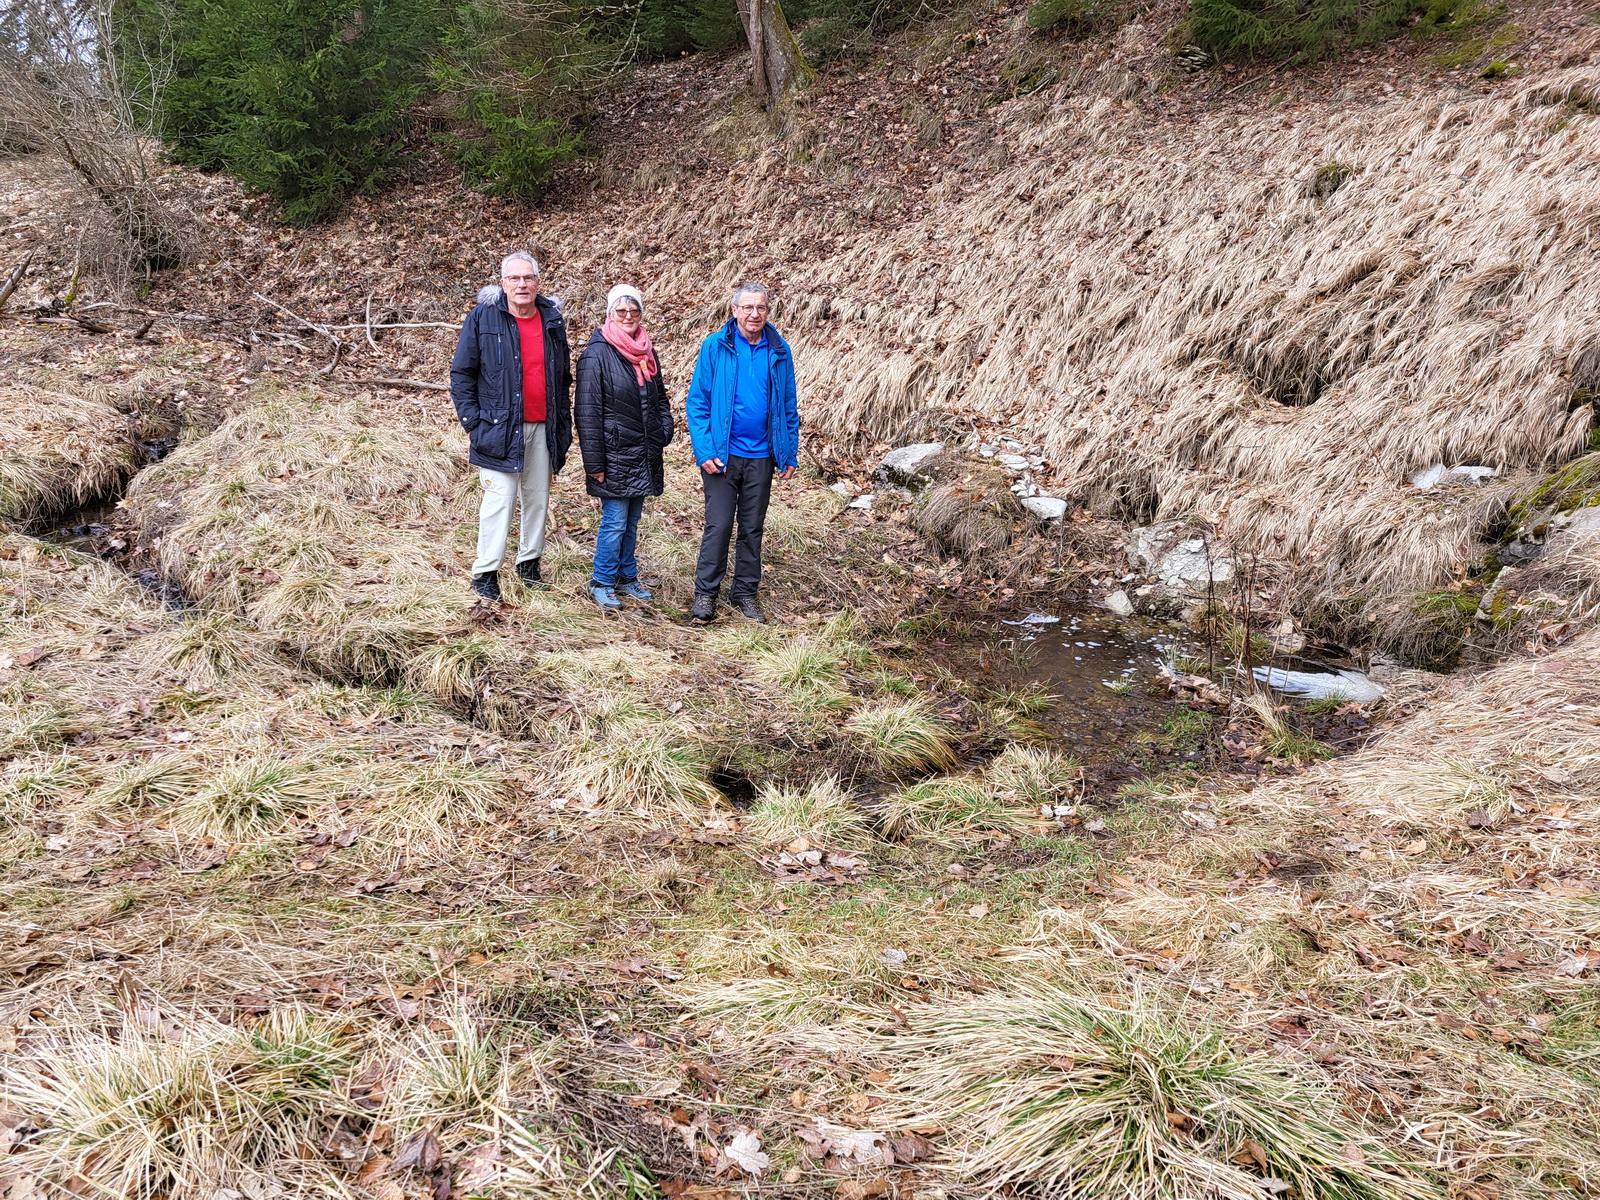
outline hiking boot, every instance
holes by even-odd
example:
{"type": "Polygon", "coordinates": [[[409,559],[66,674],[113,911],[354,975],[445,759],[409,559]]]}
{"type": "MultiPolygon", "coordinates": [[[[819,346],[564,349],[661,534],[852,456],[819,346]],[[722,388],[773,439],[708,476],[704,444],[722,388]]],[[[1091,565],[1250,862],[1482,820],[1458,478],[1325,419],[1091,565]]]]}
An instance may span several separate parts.
{"type": "Polygon", "coordinates": [[[766,623],[767,619],[757,603],[756,599],[753,595],[734,598],[730,596],[730,605],[744,617],[758,623],[766,623]]]}
{"type": "Polygon", "coordinates": [[[636,579],[624,582],[619,582],[614,589],[621,596],[638,601],[650,601],[653,597],[653,593],[645,587],[636,579]]]}
{"type": "Polygon", "coordinates": [[[483,573],[472,577],[471,584],[472,590],[485,600],[492,602],[500,602],[502,598],[497,571],[483,573]]]}
{"type": "Polygon", "coordinates": [[[697,593],[689,610],[689,617],[693,620],[701,622],[708,622],[713,619],[715,613],[716,599],[715,594],[697,593]]]}
{"type": "Polygon", "coordinates": [[[609,611],[621,610],[622,605],[613,587],[606,585],[591,585],[591,595],[602,610],[609,611]]]}
{"type": "Polygon", "coordinates": [[[515,569],[519,580],[528,588],[538,590],[545,590],[550,586],[541,579],[539,557],[517,562],[515,569]]]}

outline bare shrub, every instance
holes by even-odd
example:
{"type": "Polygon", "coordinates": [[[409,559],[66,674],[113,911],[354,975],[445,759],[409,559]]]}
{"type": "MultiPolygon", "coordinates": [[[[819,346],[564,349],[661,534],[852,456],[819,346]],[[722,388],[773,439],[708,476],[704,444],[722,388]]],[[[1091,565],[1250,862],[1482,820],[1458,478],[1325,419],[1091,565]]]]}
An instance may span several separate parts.
{"type": "MultiPolygon", "coordinates": [[[[56,157],[69,166],[103,209],[119,244],[144,270],[174,267],[186,257],[197,234],[191,221],[159,196],[153,183],[137,92],[123,68],[117,31],[105,0],[0,0],[0,142],[56,157]]],[[[159,85],[159,71],[150,71],[152,85],[159,85]]]]}

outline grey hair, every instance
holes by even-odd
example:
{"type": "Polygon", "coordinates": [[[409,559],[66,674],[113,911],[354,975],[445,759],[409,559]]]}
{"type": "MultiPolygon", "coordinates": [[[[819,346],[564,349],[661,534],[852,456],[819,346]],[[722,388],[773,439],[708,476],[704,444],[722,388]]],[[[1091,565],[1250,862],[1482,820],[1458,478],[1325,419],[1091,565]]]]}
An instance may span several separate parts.
{"type": "Polygon", "coordinates": [[[513,262],[520,261],[528,263],[534,276],[538,278],[541,274],[539,263],[529,251],[519,250],[513,252],[502,259],[500,267],[501,276],[505,277],[508,268],[513,262]]]}
{"type": "Polygon", "coordinates": [[[747,281],[735,286],[730,299],[730,306],[734,306],[739,303],[741,296],[747,293],[760,293],[764,301],[769,299],[769,293],[767,288],[764,284],[754,281],[747,281]]]}

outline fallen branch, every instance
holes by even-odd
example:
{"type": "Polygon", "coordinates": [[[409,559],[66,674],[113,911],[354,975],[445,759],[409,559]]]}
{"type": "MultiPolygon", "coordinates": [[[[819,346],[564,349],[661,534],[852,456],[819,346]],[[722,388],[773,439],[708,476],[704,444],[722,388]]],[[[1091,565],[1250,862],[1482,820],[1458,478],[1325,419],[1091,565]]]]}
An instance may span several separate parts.
{"type": "Polygon", "coordinates": [[[365,378],[363,379],[349,379],[344,382],[360,384],[446,392],[450,391],[450,385],[407,379],[385,378],[365,378]]]}
{"type": "Polygon", "coordinates": [[[335,330],[417,328],[435,328],[459,330],[460,322],[409,322],[375,323],[359,322],[361,323],[319,326],[318,329],[335,330]]]}
{"type": "MultiPolygon", "coordinates": [[[[323,335],[336,345],[340,345],[340,339],[334,336],[329,327],[315,323],[300,316],[285,306],[257,292],[252,292],[252,296],[276,309],[289,317],[300,326],[310,329],[323,335]]],[[[345,328],[360,328],[360,325],[342,327],[345,328]]]]}
{"type": "Polygon", "coordinates": [[[374,337],[371,315],[371,307],[372,295],[370,291],[365,303],[365,334],[368,344],[375,352],[379,349],[374,337]]]}
{"type": "Polygon", "coordinates": [[[24,256],[20,262],[11,272],[4,285],[0,287],[0,310],[2,310],[22,278],[36,251],[29,250],[24,256]]]}

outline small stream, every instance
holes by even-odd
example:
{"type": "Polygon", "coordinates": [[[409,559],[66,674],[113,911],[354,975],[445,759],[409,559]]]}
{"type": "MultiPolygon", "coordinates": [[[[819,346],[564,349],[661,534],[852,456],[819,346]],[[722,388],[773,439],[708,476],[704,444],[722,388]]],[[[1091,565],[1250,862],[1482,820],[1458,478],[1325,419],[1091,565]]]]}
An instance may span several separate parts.
{"type": "MultiPolygon", "coordinates": [[[[33,524],[33,535],[44,541],[106,560],[127,569],[123,559],[135,540],[120,508],[122,497],[137,472],[164,459],[179,445],[177,437],[148,438],[141,442],[137,470],[125,480],[115,493],[94,498],[78,506],[51,514],[33,524]]],[[[194,607],[175,585],[161,578],[156,570],[147,568],[129,575],[142,587],[158,599],[170,611],[185,611],[194,607]]]]}

